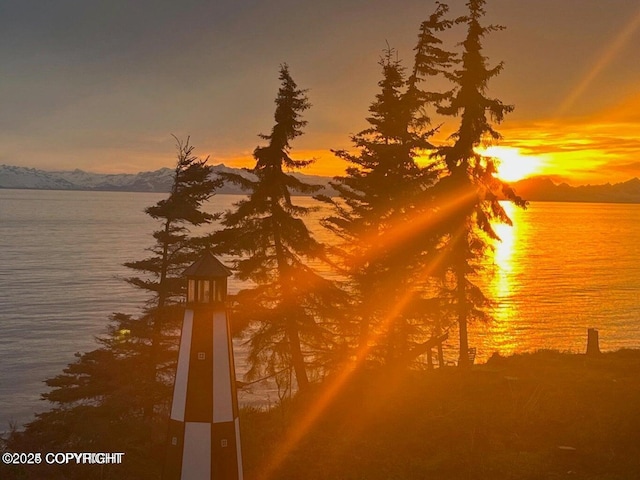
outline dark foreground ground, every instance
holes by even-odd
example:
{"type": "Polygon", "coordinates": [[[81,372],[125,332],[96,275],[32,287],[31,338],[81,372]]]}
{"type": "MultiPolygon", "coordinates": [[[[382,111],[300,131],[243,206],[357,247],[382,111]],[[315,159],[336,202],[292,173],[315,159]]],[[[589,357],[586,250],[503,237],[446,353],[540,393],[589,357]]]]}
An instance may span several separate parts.
{"type": "Polygon", "coordinates": [[[327,385],[305,397],[297,398],[267,412],[246,411],[242,414],[245,479],[345,479],[441,479],[445,480],[470,479],[640,479],[640,351],[626,350],[594,357],[546,352],[493,359],[464,373],[455,368],[406,374],[364,372],[350,377],[336,395],[327,395],[327,385]]]}

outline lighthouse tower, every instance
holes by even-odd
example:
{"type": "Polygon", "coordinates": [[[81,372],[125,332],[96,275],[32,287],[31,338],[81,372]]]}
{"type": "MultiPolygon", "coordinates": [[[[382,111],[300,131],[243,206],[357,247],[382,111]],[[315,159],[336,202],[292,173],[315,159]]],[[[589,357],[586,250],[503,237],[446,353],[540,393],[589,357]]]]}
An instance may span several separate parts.
{"type": "Polygon", "coordinates": [[[232,273],[208,251],[184,272],[188,283],[186,307],[183,322],[170,419],[166,464],[163,473],[163,480],[242,480],[243,476],[232,343],[225,303],[227,288],[227,278],[232,273]]]}

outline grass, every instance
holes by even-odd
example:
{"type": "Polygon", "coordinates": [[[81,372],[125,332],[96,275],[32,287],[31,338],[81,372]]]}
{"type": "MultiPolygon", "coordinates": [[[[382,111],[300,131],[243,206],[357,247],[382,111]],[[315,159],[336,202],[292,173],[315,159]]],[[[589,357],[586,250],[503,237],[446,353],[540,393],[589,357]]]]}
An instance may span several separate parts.
{"type": "Polygon", "coordinates": [[[279,454],[288,435],[316,405],[327,385],[320,385],[308,395],[297,397],[267,412],[244,410],[241,418],[245,479],[345,479],[407,479],[591,479],[595,480],[640,479],[640,351],[623,350],[594,357],[545,351],[505,358],[496,357],[465,372],[454,368],[421,372],[360,372],[343,388],[273,472],[266,476],[267,467],[279,454]]]}

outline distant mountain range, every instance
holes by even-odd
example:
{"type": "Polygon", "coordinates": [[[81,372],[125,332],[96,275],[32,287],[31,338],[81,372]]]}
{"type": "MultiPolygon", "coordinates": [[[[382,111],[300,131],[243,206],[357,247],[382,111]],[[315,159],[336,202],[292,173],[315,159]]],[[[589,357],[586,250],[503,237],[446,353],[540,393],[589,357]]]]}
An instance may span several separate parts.
{"type": "MultiPolygon", "coordinates": [[[[0,188],[19,189],[114,191],[145,192],[169,192],[173,181],[174,169],[164,168],[158,170],[133,174],[106,174],[92,173],[77,169],[72,171],[48,171],[31,168],[5,165],[0,165],[0,188]]],[[[323,186],[321,193],[330,195],[334,193],[328,184],[329,178],[325,177],[293,173],[295,177],[306,183],[323,186]]],[[[244,170],[227,167],[223,164],[213,166],[213,172],[229,172],[239,174],[252,179],[252,174],[244,170]]],[[[237,186],[230,184],[219,189],[217,193],[240,194],[245,193],[237,186]]]]}
{"type": "MultiPolygon", "coordinates": [[[[155,171],[132,174],[102,174],[86,172],[78,169],[71,171],[48,171],[16,166],[0,165],[0,188],[25,189],[118,191],[145,192],[169,192],[173,181],[174,169],[164,168],[155,171]]],[[[572,186],[565,183],[556,184],[549,177],[532,177],[512,184],[518,194],[530,201],[588,202],[601,203],[640,203],[640,179],[636,178],[623,183],[598,185],[572,186]]],[[[329,195],[335,194],[328,183],[331,178],[296,173],[293,175],[306,183],[324,186],[322,193],[329,195]]],[[[252,175],[244,170],[232,168],[220,164],[213,167],[214,172],[232,172],[251,178],[252,175]]],[[[240,194],[245,193],[234,185],[225,185],[218,193],[240,194]]]]}
{"type": "Polygon", "coordinates": [[[565,183],[556,184],[549,177],[532,177],[511,184],[515,190],[522,198],[532,201],[584,202],[601,203],[640,203],[640,179],[634,178],[623,183],[595,185],[571,186],[565,183]]]}

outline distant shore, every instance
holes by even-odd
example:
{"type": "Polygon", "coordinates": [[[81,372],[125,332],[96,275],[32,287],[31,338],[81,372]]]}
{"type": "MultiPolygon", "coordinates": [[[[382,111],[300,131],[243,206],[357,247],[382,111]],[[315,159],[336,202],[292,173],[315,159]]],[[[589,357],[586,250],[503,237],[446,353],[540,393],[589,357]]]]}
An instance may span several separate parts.
{"type": "MultiPolygon", "coordinates": [[[[7,165],[0,165],[0,189],[72,190],[85,191],[153,192],[160,193],[170,192],[173,170],[169,168],[163,168],[158,170],[133,174],[100,174],[80,170],[66,171],[50,171],[7,165]]],[[[640,203],[640,179],[634,178],[624,182],[613,184],[572,186],[565,183],[557,183],[548,177],[529,177],[511,184],[518,194],[529,201],[600,203],[640,203]]],[[[328,177],[296,173],[295,176],[306,183],[320,186],[324,189],[320,193],[330,196],[337,194],[328,183],[333,179],[328,177]]],[[[251,177],[247,170],[228,167],[223,164],[214,165],[214,172],[229,172],[251,177]]],[[[235,185],[226,185],[217,191],[224,194],[245,194],[235,185]]]]}

